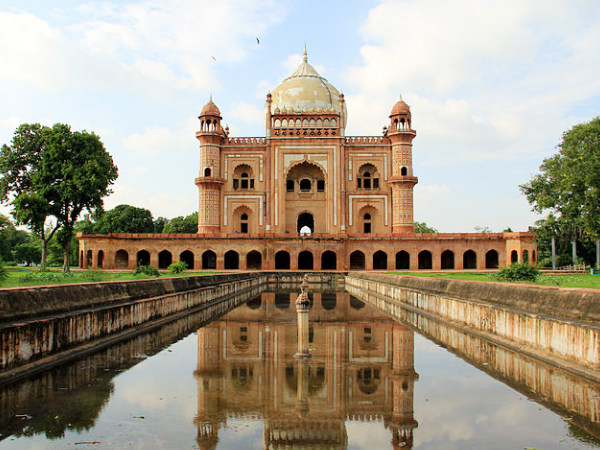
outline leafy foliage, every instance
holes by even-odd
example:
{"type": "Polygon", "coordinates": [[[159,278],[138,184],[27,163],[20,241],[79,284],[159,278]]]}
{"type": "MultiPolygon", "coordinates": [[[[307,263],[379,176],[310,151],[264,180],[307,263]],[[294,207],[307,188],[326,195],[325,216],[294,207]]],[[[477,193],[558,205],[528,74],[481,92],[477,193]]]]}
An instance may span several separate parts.
{"type": "Polygon", "coordinates": [[[8,278],[8,274],[6,269],[2,260],[0,258],[0,284],[2,284],[2,282],[8,278]]]}
{"type": "Polygon", "coordinates": [[[414,222],[414,229],[415,233],[438,233],[438,230],[432,227],[430,227],[424,222],[414,222]]]}
{"type": "Polygon", "coordinates": [[[132,274],[137,275],[143,275],[153,277],[157,277],[161,276],[157,268],[153,266],[149,265],[138,265],[132,274]]]}
{"type": "Polygon", "coordinates": [[[116,207],[108,211],[98,214],[97,220],[94,227],[94,232],[102,234],[115,233],[150,233],[154,232],[154,227],[152,213],[146,209],[124,204],[116,207]]]}
{"type": "Polygon", "coordinates": [[[510,266],[502,268],[496,275],[497,279],[504,281],[536,281],[536,280],[540,274],[539,270],[534,266],[530,265],[526,263],[515,263],[510,266]]]}
{"type": "Polygon", "coordinates": [[[196,233],[198,229],[198,213],[196,212],[185,217],[179,216],[172,219],[165,224],[162,233],[196,233]]]}
{"type": "Polygon", "coordinates": [[[536,175],[527,183],[519,187],[536,212],[550,211],[555,217],[556,225],[560,228],[563,235],[567,235],[572,239],[579,235],[585,235],[593,239],[600,238],[600,116],[589,122],[577,125],[565,133],[559,146],[560,151],[552,157],[545,159],[540,167],[540,173],[536,175]]]}
{"type": "Polygon", "coordinates": [[[10,146],[4,144],[0,155],[0,201],[13,204],[12,213],[18,224],[25,225],[42,240],[41,270],[46,270],[46,251],[48,243],[61,227],[63,229],[58,239],[63,248],[64,260],[63,270],[68,271],[74,226],[80,214],[84,209],[91,210],[102,207],[103,197],[111,193],[109,186],[116,180],[118,173],[111,156],[105,149],[99,138],[93,133],[83,132],[72,132],[69,126],[64,124],[55,124],[52,128],[35,124],[23,124],[16,130],[10,146]]]}
{"type": "Polygon", "coordinates": [[[169,265],[168,269],[170,273],[174,274],[178,274],[182,273],[187,270],[187,264],[183,261],[179,261],[176,263],[172,263],[174,264],[169,265]]]}

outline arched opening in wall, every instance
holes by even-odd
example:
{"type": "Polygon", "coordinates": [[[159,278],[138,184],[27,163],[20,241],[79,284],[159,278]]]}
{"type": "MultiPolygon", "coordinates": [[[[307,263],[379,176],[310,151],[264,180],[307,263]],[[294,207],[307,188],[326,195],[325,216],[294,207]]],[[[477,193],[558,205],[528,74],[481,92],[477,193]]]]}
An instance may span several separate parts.
{"type": "Polygon", "coordinates": [[[119,249],[115,254],[115,267],[118,269],[124,269],[128,268],[128,258],[129,260],[128,252],[122,249],[119,249]]]}
{"type": "Polygon", "coordinates": [[[537,262],[536,256],[536,252],[534,249],[532,252],[532,264],[536,264],[537,262]]]}
{"type": "Polygon", "coordinates": [[[240,215],[240,233],[244,234],[248,233],[248,214],[244,213],[240,215]]]}
{"type": "Polygon", "coordinates": [[[98,253],[98,268],[103,268],[104,262],[104,252],[103,250],[99,250],[98,253]]]}
{"type": "Polygon", "coordinates": [[[472,250],[467,250],[463,255],[463,268],[466,269],[476,269],[477,267],[477,260],[476,253],[472,250]]]}
{"type": "Polygon", "coordinates": [[[512,250],[511,253],[511,264],[517,263],[518,261],[518,252],[516,250],[512,250]]]}
{"type": "Polygon", "coordinates": [[[300,192],[306,192],[304,193],[311,192],[311,188],[312,184],[310,179],[308,178],[304,178],[300,180],[299,186],[300,192]]]}
{"type": "Polygon", "coordinates": [[[288,293],[276,293],[275,296],[275,307],[279,309],[285,309],[289,308],[290,304],[290,294],[288,293]]]}
{"type": "Polygon", "coordinates": [[[261,253],[255,250],[249,252],[246,256],[246,268],[249,270],[261,270],[262,266],[262,257],[261,253]]]}
{"type": "Polygon", "coordinates": [[[212,250],[208,250],[202,253],[202,269],[216,269],[216,254],[212,250]]]}
{"type": "Polygon", "coordinates": [[[365,305],[365,303],[355,297],[351,295],[350,298],[350,304],[351,308],[358,310],[362,309],[365,305]]]}
{"type": "Polygon", "coordinates": [[[235,190],[254,190],[255,186],[255,182],[253,170],[251,166],[247,164],[241,164],[236,166],[233,172],[232,178],[233,188],[235,190]]]}
{"type": "Polygon", "coordinates": [[[486,253],[485,257],[486,261],[486,268],[491,269],[498,268],[499,263],[499,259],[498,252],[495,250],[491,250],[486,253]]]}
{"type": "Polygon", "coordinates": [[[323,252],[321,256],[321,269],[324,270],[336,270],[337,268],[337,257],[335,252],[331,251],[327,251],[323,252]]]}
{"type": "Polygon", "coordinates": [[[313,270],[314,266],[313,255],[310,251],[305,250],[305,251],[300,252],[298,256],[298,269],[301,270],[313,270]]]}
{"type": "Polygon", "coordinates": [[[428,270],[432,269],[432,253],[426,250],[422,250],[418,255],[418,269],[421,270],[428,270]]]}
{"type": "Polygon", "coordinates": [[[402,167],[401,170],[401,176],[407,176],[407,172],[408,172],[406,167],[402,167]]]}
{"type": "Polygon", "coordinates": [[[288,270],[290,269],[290,254],[286,251],[278,251],[275,255],[275,269],[279,269],[288,270]]]}
{"type": "Polygon", "coordinates": [[[380,373],[378,368],[367,367],[357,370],[357,381],[361,392],[367,395],[372,395],[377,391],[380,381],[380,373]]]}
{"type": "Polygon", "coordinates": [[[372,230],[371,215],[372,214],[366,213],[363,216],[363,232],[366,234],[370,234],[372,230]]]}
{"type": "Polygon", "coordinates": [[[179,260],[185,263],[187,267],[187,269],[194,269],[194,253],[189,250],[184,250],[180,255],[179,260]]]}
{"type": "Polygon", "coordinates": [[[336,293],[332,292],[323,292],[321,295],[321,305],[323,309],[327,310],[331,310],[335,309],[336,305],[336,299],[337,301],[336,293]]]}
{"type": "Polygon", "coordinates": [[[150,265],[150,253],[146,250],[141,250],[137,252],[136,257],[136,266],[146,266],[150,265]]]}
{"type": "Polygon", "coordinates": [[[449,250],[445,250],[441,255],[441,269],[443,270],[454,269],[455,267],[454,254],[453,252],[449,250]]]}
{"type": "Polygon", "coordinates": [[[239,269],[239,255],[236,251],[232,250],[230,250],[225,253],[224,258],[224,267],[225,269],[234,270],[239,269]]]}
{"type": "Polygon", "coordinates": [[[87,253],[87,267],[90,268],[92,267],[93,258],[93,254],[92,250],[88,250],[87,253]]]}
{"type": "Polygon", "coordinates": [[[370,234],[376,232],[377,213],[377,209],[371,205],[365,205],[359,209],[356,218],[356,225],[358,233],[370,234]]]}
{"type": "Polygon", "coordinates": [[[297,221],[297,231],[300,233],[303,227],[307,227],[310,228],[310,234],[314,233],[314,218],[312,214],[307,212],[306,212],[299,214],[297,221]]]}
{"type": "Polygon", "coordinates": [[[523,250],[523,253],[522,262],[525,263],[529,264],[529,254],[528,250],[523,250]]]}
{"type": "Polygon", "coordinates": [[[82,268],[83,266],[84,257],[83,259],[84,252],[82,251],[80,251],[79,256],[79,268],[82,268]]]}
{"type": "Polygon", "coordinates": [[[376,270],[387,270],[387,254],[382,251],[378,251],[373,254],[373,269],[376,270]]]}
{"type": "Polygon", "coordinates": [[[204,171],[204,176],[206,177],[210,177],[211,175],[211,169],[209,168],[205,168],[204,171]]]}
{"type": "Polygon", "coordinates": [[[261,296],[259,295],[247,301],[246,306],[253,310],[259,309],[261,305],[261,296]]]}
{"type": "Polygon", "coordinates": [[[377,190],[380,186],[379,182],[380,178],[377,167],[370,163],[360,166],[358,171],[356,179],[358,189],[373,190],[377,190]]]}
{"type": "Polygon", "coordinates": [[[169,267],[172,263],[172,253],[167,250],[163,250],[158,254],[159,260],[159,269],[165,269],[169,267]]]}
{"type": "Polygon", "coordinates": [[[358,250],[356,250],[350,254],[350,269],[353,270],[364,270],[365,268],[365,256],[363,252],[358,250]]]}
{"type": "Polygon", "coordinates": [[[399,270],[406,270],[410,269],[410,257],[409,253],[403,250],[396,253],[396,269],[399,270]]]}

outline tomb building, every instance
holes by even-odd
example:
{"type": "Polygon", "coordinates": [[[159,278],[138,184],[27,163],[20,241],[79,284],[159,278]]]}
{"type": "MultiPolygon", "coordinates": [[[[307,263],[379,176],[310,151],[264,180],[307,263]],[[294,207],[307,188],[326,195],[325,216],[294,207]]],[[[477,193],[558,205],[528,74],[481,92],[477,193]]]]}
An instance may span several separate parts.
{"type": "Polygon", "coordinates": [[[132,269],[142,262],[162,268],[181,260],[191,269],[378,270],[405,270],[486,269],[523,261],[536,264],[536,245],[530,232],[415,234],[413,213],[413,190],[418,181],[412,166],[413,141],[416,136],[409,105],[401,99],[392,106],[387,125],[379,136],[347,136],[345,130],[348,114],[343,95],[309,64],[306,50],[300,66],[265,98],[265,137],[233,137],[223,123],[221,112],[212,99],[202,108],[199,118],[199,172],[195,181],[199,195],[198,231],[194,234],[133,234],[79,235],[80,263],[82,268],[132,269]]]}

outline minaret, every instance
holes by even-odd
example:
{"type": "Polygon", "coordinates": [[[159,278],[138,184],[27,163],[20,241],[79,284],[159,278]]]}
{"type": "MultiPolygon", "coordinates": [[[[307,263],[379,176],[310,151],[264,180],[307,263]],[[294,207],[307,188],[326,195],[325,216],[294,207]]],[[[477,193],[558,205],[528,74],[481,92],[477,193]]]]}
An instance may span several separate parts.
{"type": "Polygon", "coordinates": [[[417,134],[411,127],[411,115],[409,107],[401,98],[394,106],[389,117],[391,121],[387,134],[392,143],[392,177],[388,180],[392,187],[392,234],[409,234],[414,233],[413,208],[413,190],[419,179],[413,176],[412,159],[412,141],[417,134]]]}
{"type": "Polygon", "coordinates": [[[200,115],[200,130],[195,134],[200,143],[200,171],[199,176],[195,181],[199,191],[198,234],[210,233],[212,234],[220,232],[220,192],[224,181],[221,172],[221,146],[227,135],[221,125],[221,118],[219,108],[212,102],[212,95],[209,102],[204,106],[200,115]]]}

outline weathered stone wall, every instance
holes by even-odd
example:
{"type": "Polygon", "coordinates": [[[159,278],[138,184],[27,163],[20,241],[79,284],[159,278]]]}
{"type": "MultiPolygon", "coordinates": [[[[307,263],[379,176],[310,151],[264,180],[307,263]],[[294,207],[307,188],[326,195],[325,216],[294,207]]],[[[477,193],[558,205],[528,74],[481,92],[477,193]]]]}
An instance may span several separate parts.
{"type": "MultiPolygon", "coordinates": [[[[206,277],[212,279],[212,285],[206,285],[210,280],[204,279],[205,286],[196,289],[143,298],[137,298],[142,292],[148,295],[148,286],[133,286],[129,283],[125,286],[120,283],[115,283],[114,291],[107,289],[111,293],[119,292],[120,296],[114,295],[112,304],[102,300],[91,290],[79,290],[80,286],[62,286],[48,299],[58,301],[57,293],[64,293],[66,297],[60,305],[72,307],[83,305],[75,295],[86,291],[97,302],[87,308],[18,321],[7,322],[0,324],[0,370],[22,365],[42,357],[69,350],[79,345],[105,337],[151,322],[177,315],[238,293],[257,288],[266,283],[266,278],[258,275],[244,276],[235,277],[225,276],[206,277]],[[124,298],[122,294],[128,294],[129,298],[124,298]]],[[[165,283],[158,291],[175,289],[171,280],[157,280],[165,283]]],[[[38,298],[43,302],[43,294],[38,298]]],[[[179,284],[180,289],[186,282],[179,284]]],[[[195,283],[190,281],[187,286],[195,283]]]]}
{"type": "Polygon", "coordinates": [[[600,327],[598,323],[600,307],[600,294],[592,291],[553,288],[497,283],[486,283],[388,275],[366,274],[349,274],[346,280],[346,289],[383,309],[408,307],[448,322],[498,338],[517,347],[526,347],[592,369],[597,369],[600,364],[600,327]]]}
{"type": "Polygon", "coordinates": [[[127,281],[117,282],[109,282],[87,283],[68,285],[55,285],[20,288],[0,289],[0,323],[22,317],[30,317],[108,304],[113,304],[123,301],[140,299],[187,291],[217,284],[249,279],[262,276],[258,273],[229,274],[127,281]]]}

